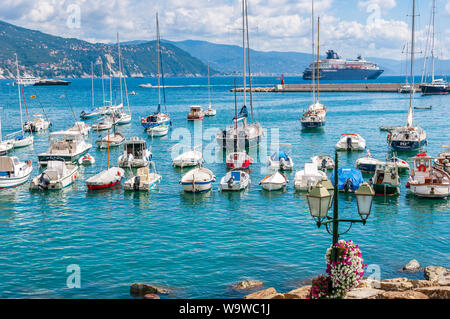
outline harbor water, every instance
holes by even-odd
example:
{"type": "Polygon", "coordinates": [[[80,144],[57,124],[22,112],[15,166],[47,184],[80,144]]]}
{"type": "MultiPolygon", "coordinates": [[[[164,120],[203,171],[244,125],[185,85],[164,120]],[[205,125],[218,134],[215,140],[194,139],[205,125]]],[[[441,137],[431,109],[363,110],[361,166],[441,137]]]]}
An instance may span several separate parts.
{"type": "MultiPolygon", "coordinates": [[[[199,195],[185,194],[178,182],[186,170],[174,169],[171,164],[174,147],[189,133],[190,142],[202,141],[205,149],[215,145],[214,133],[231,123],[234,113],[233,78],[212,78],[212,103],[218,116],[203,119],[202,128],[188,122],[186,118],[190,105],[200,105],[205,109],[208,103],[207,78],[167,78],[165,93],[167,110],[171,116],[173,126],[167,137],[151,139],[140,126],[140,118],[152,114],[156,110],[157,92],[156,88],[138,88],[139,84],[150,82],[155,85],[156,79],[127,79],[128,90],[138,93],[129,97],[133,119],[132,123],[118,128],[128,139],[134,136],[144,138],[151,147],[156,168],[162,179],[159,189],[149,193],[126,192],[120,187],[98,192],[88,192],[84,181],[107,167],[108,151],[95,148],[95,140],[106,133],[91,132],[88,139],[94,145],[90,152],[97,160],[93,167],[81,167],[78,181],[60,192],[29,192],[29,182],[17,188],[0,191],[0,298],[130,298],[129,288],[132,283],[139,282],[173,287],[171,298],[238,298],[244,295],[229,288],[231,284],[244,279],[262,279],[266,286],[285,291],[298,287],[325,271],[325,253],[332,240],[324,227],[318,229],[309,213],[305,194],[293,192],[294,173],[318,153],[334,154],[334,146],[342,133],[357,133],[364,137],[373,157],[384,160],[387,153],[387,133],[379,130],[380,125],[401,125],[405,124],[410,96],[393,93],[323,93],[319,99],[328,109],[326,126],[322,131],[302,132],[300,124],[301,113],[311,104],[311,93],[259,93],[253,95],[254,115],[266,131],[267,146],[252,155],[255,160],[250,173],[252,183],[249,189],[240,193],[220,193],[216,181],[211,192],[199,195]],[[258,183],[268,172],[265,159],[270,153],[270,144],[278,140],[281,149],[290,151],[295,164],[294,171],[287,174],[290,183],[286,191],[270,193],[262,191],[258,183]],[[67,286],[68,265],[79,265],[82,287],[71,289],[67,286]],[[193,134],[196,129],[203,131],[203,138],[193,134]]],[[[422,273],[403,273],[401,269],[409,260],[416,259],[423,265],[450,266],[450,204],[448,200],[419,199],[409,194],[405,186],[408,174],[402,176],[401,196],[395,197],[376,196],[370,218],[365,226],[358,224],[340,238],[351,239],[361,246],[363,257],[371,271],[379,269],[381,278],[404,277],[421,278],[422,273]]],[[[53,124],[53,130],[62,130],[71,126],[82,110],[91,106],[91,79],[76,79],[69,87],[25,87],[28,115],[45,113],[53,124]]],[[[424,149],[434,156],[442,152],[442,145],[450,144],[449,107],[450,97],[442,96],[423,97],[416,93],[416,106],[433,106],[432,110],[416,110],[415,122],[427,131],[429,144],[424,149]]],[[[4,79],[0,84],[0,100],[3,136],[20,129],[17,88],[4,79]]],[[[34,169],[32,176],[39,175],[37,155],[48,150],[48,132],[36,134],[34,146],[10,152],[22,160],[32,159],[34,169]]],[[[358,219],[355,196],[340,194],[340,216],[358,219]]],[[[218,182],[227,171],[222,157],[218,154],[204,165],[216,174],[218,182]]],[[[339,152],[339,167],[353,167],[357,158],[366,155],[362,152],[339,152]]],[[[101,79],[95,79],[95,105],[102,106],[101,79]]],[[[254,86],[276,85],[276,78],[254,78],[254,86]]],[[[120,147],[110,151],[110,163],[115,166],[122,151],[120,147]]],[[[404,78],[381,77],[378,81],[403,82],[404,78]]],[[[286,83],[303,82],[297,78],[287,78],[286,83]]],[[[120,98],[115,80],[114,100],[120,98]]],[[[242,94],[238,94],[238,104],[242,106],[242,94]]],[[[403,159],[413,154],[397,154],[403,159]]]]}

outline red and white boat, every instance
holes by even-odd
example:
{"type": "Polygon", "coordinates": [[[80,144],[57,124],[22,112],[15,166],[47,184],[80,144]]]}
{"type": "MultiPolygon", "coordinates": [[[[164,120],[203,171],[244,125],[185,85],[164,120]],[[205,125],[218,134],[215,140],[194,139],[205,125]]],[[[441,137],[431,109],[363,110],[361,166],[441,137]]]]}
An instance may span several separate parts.
{"type": "Polygon", "coordinates": [[[198,120],[203,120],[204,118],[204,114],[202,110],[201,106],[194,105],[190,107],[190,111],[188,114],[187,119],[191,121],[198,120]]]}
{"type": "Polygon", "coordinates": [[[89,190],[96,190],[109,188],[114,186],[120,183],[124,176],[124,170],[117,167],[113,167],[103,171],[96,175],[89,178],[86,182],[86,184],[89,190]]]}
{"type": "Polygon", "coordinates": [[[226,158],[226,166],[231,169],[246,169],[251,165],[253,164],[253,158],[244,152],[232,152],[234,153],[229,153],[226,158]]]}

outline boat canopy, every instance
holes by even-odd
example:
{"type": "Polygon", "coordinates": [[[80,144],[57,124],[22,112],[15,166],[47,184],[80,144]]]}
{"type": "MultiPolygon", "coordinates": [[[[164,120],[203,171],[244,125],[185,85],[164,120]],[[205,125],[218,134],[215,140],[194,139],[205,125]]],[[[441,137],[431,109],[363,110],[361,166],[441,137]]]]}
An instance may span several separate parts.
{"type": "Polygon", "coordinates": [[[237,171],[238,172],[231,172],[231,177],[235,180],[233,181],[239,182],[241,179],[241,172],[237,171]]]}
{"type": "Polygon", "coordinates": [[[283,159],[287,161],[289,160],[289,158],[287,154],[283,151],[278,151],[280,152],[276,152],[272,155],[271,159],[274,161],[281,161],[279,160],[283,159]]]}
{"type": "MultiPolygon", "coordinates": [[[[351,185],[351,189],[352,191],[356,191],[364,181],[360,170],[351,168],[340,168],[338,172],[338,186],[339,190],[344,190],[344,187],[346,183],[349,178],[352,182],[351,185]]],[[[331,181],[334,186],[334,171],[331,176],[331,181]]]]}
{"type": "Polygon", "coordinates": [[[14,166],[13,159],[10,157],[0,157],[0,172],[14,172],[14,166]]]}
{"type": "Polygon", "coordinates": [[[248,116],[248,111],[246,106],[244,105],[241,109],[238,115],[236,116],[238,117],[234,117],[233,120],[237,120],[245,118],[249,117],[248,116]]]}

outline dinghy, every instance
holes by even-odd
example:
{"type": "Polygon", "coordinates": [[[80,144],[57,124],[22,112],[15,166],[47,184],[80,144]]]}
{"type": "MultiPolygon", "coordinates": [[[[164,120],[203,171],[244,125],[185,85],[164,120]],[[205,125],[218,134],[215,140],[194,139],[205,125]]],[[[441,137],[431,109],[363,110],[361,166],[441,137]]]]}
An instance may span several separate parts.
{"type": "Polygon", "coordinates": [[[243,152],[235,152],[228,154],[226,158],[226,164],[227,168],[234,169],[246,169],[251,165],[253,164],[253,160],[247,153],[243,152]]]}
{"type": "Polygon", "coordinates": [[[0,159],[0,189],[9,188],[15,187],[23,184],[27,181],[33,169],[31,161],[26,162],[20,162],[18,158],[13,156],[13,157],[2,156],[0,159]]]}
{"type": "Polygon", "coordinates": [[[359,134],[351,133],[345,133],[347,134],[342,134],[340,139],[336,145],[335,146],[336,150],[351,151],[363,151],[366,147],[366,142],[364,138],[362,138],[359,134]]]}
{"type": "Polygon", "coordinates": [[[377,165],[375,173],[371,180],[369,184],[374,188],[375,194],[380,195],[387,196],[400,195],[400,180],[397,166],[390,164],[380,164],[382,165],[377,165]]]}
{"type": "Polygon", "coordinates": [[[286,176],[278,172],[276,172],[266,176],[263,180],[262,178],[261,182],[258,184],[261,185],[264,190],[271,191],[275,191],[280,190],[285,188],[287,183],[289,182],[286,176]]]}
{"type": "Polygon", "coordinates": [[[270,169],[285,170],[292,170],[294,165],[292,158],[285,152],[283,151],[278,151],[280,152],[275,152],[272,156],[268,157],[268,164],[270,169]]]}
{"type": "Polygon", "coordinates": [[[201,106],[195,105],[191,106],[190,107],[190,111],[187,116],[187,118],[189,121],[202,120],[204,119],[204,114],[202,110],[201,106]]]}
{"type": "Polygon", "coordinates": [[[149,128],[147,130],[148,135],[152,137],[161,137],[167,135],[170,128],[170,126],[165,124],[162,124],[157,126],[149,128]]]}
{"type": "Polygon", "coordinates": [[[367,155],[368,156],[357,159],[355,164],[355,168],[359,169],[361,172],[366,173],[375,173],[375,171],[377,167],[377,165],[381,165],[385,163],[379,160],[372,157],[370,151],[371,150],[367,150],[367,155]]]}
{"type": "Polygon", "coordinates": [[[316,165],[317,168],[321,170],[330,170],[334,169],[335,165],[334,161],[332,157],[328,155],[318,155],[311,158],[311,162],[316,165]]]}
{"type": "Polygon", "coordinates": [[[189,167],[200,165],[203,163],[203,157],[201,152],[193,150],[186,152],[178,156],[172,161],[172,165],[176,167],[182,167],[180,168],[189,167]]]}
{"type": "Polygon", "coordinates": [[[156,173],[156,169],[154,164],[152,161],[149,166],[154,168],[154,172],[150,172],[149,167],[142,167],[137,170],[137,174],[128,180],[124,184],[124,189],[128,191],[149,191],[155,189],[159,184],[162,178],[162,176],[156,173]]]}
{"type": "Polygon", "coordinates": [[[216,179],[215,175],[208,169],[201,167],[199,168],[195,168],[187,172],[182,178],[180,182],[185,192],[196,193],[206,192],[212,189],[212,184],[216,179]]]}
{"type": "Polygon", "coordinates": [[[98,109],[97,108],[95,109],[83,110],[80,114],[80,118],[85,120],[88,119],[98,117],[102,115],[102,112],[98,109]]]}
{"type": "Polygon", "coordinates": [[[414,157],[414,169],[411,170],[411,175],[408,180],[407,185],[411,193],[420,198],[439,198],[444,199],[450,195],[450,174],[443,170],[432,165],[433,158],[424,153],[414,157]]]}
{"type": "Polygon", "coordinates": [[[309,191],[320,182],[324,180],[327,180],[327,176],[325,172],[318,170],[317,165],[313,163],[306,163],[304,169],[300,171],[296,172],[294,180],[294,186],[296,191],[309,191]]]}
{"type": "Polygon", "coordinates": [[[118,166],[122,168],[138,168],[147,167],[152,159],[152,155],[151,150],[147,149],[145,141],[137,137],[133,137],[129,141],[124,142],[124,148],[123,153],[118,159],[118,166]]]}
{"type": "Polygon", "coordinates": [[[250,182],[250,175],[247,173],[243,171],[230,171],[221,179],[220,183],[220,187],[222,191],[239,191],[243,190],[249,186],[250,182]]]}
{"type": "Polygon", "coordinates": [[[107,149],[109,145],[109,147],[117,147],[123,144],[125,140],[125,138],[123,134],[119,132],[115,132],[107,135],[96,141],[98,148],[103,149],[107,149]]]}
{"type": "MultiPolygon", "coordinates": [[[[359,189],[360,185],[364,182],[361,171],[357,169],[347,168],[340,168],[338,171],[338,187],[339,191],[347,193],[354,192],[359,189]]],[[[333,172],[330,179],[334,186],[334,172],[333,172]]]]}
{"type": "Polygon", "coordinates": [[[101,121],[96,124],[92,125],[92,129],[95,131],[103,131],[111,129],[113,126],[115,121],[113,117],[107,115],[107,116],[104,117],[102,121],[101,121]]]}
{"type": "Polygon", "coordinates": [[[119,184],[124,176],[124,169],[116,167],[112,167],[97,174],[97,175],[93,176],[86,180],[86,184],[89,190],[96,190],[109,188],[119,184]]]}
{"type": "Polygon", "coordinates": [[[78,166],[74,165],[71,163],[66,163],[63,158],[56,158],[48,161],[47,166],[43,173],[33,179],[30,185],[30,190],[60,190],[72,184],[77,179],[78,175],[78,166]]]}
{"type": "Polygon", "coordinates": [[[89,154],[85,154],[84,156],[79,159],[78,163],[79,165],[83,165],[88,166],[86,165],[91,165],[95,164],[95,158],[89,154]]]}

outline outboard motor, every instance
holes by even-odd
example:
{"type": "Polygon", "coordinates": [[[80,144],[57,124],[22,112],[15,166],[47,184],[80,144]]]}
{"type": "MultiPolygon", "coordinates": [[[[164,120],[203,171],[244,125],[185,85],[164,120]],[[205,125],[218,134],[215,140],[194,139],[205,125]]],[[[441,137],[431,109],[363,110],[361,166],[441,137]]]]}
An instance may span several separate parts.
{"type": "Polygon", "coordinates": [[[233,185],[234,181],[234,177],[231,177],[227,182],[229,188],[231,188],[233,185]]]}
{"type": "Polygon", "coordinates": [[[345,182],[344,187],[344,191],[345,193],[349,193],[353,188],[353,182],[351,178],[348,178],[345,182]]]}
{"type": "Polygon", "coordinates": [[[324,160],[323,158],[321,164],[321,168],[324,172],[326,169],[326,167],[327,161],[324,157],[324,160]]]}
{"type": "Polygon", "coordinates": [[[39,178],[39,182],[38,186],[39,190],[44,191],[44,190],[48,190],[50,183],[50,179],[48,175],[44,173],[43,172],[39,178]]]}
{"type": "Polygon", "coordinates": [[[347,149],[349,152],[352,148],[352,139],[351,137],[347,137],[347,141],[346,139],[347,145],[347,149]]]}
{"type": "Polygon", "coordinates": [[[285,159],[283,158],[281,158],[280,161],[280,168],[283,169],[284,169],[287,164],[285,159]]]}
{"type": "Polygon", "coordinates": [[[136,176],[134,180],[133,188],[135,191],[139,190],[140,182],[140,176],[136,176]]]}

